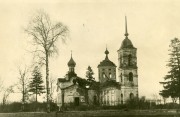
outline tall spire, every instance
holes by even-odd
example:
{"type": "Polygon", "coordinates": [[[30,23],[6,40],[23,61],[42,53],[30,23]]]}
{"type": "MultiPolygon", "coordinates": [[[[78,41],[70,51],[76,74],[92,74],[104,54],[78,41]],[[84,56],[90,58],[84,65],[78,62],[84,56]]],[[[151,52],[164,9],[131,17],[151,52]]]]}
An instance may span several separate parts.
{"type": "Polygon", "coordinates": [[[129,33],[128,35],[127,24],[127,19],[125,15],[125,34],[124,34],[126,37],[127,39],[128,37],[129,33]]]}
{"type": "Polygon", "coordinates": [[[72,57],[72,49],[71,51],[71,59],[72,57]]]}

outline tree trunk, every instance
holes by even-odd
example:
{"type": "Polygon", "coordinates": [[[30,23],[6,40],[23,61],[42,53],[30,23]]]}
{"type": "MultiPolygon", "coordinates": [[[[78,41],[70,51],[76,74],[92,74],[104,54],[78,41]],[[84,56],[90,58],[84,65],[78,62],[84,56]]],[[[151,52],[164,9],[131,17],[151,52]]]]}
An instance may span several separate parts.
{"type": "Polygon", "coordinates": [[[64,107],[64,88],[62,91],[62,104],[61,111],[64,107]]]}
{"type": "Polygon", "coordinates": [[[37,90],[36,92],[36,104],[37,102],[37,90]]]}
{"type": "Polygon", "coordinates": [[[24,81],[24,77],[23,80],[23,88],[22,95],[23,93],[22,98],[22,111],[24,111],[25,98],[25,88],[24,81]]]}
{"type": "Polygon", "coordinates": [[[52,102],[52,82],[50,80],[50,102],[52,102]]]}
{"type": "MultiPolygon", "coordinates": [[[[179,69],[178,76],[178,86],[180,90],[180,66],[179,55],[177,52],[177,54],[176,57],[177,55],[178,67],[178,71],[179,69]]],[[[178,92],[179,96],[178,94],[179,101],[179,105],[180,103],[180,92],[178,92]]],[[[177,48],[176,49],[176,53],[177,51],[178,52],[177,48]]]]}
{"type": "Polygon", "coordinates": [[[50,98],[49,93],[49,67],[48,62],[49,64],[48,57],[48,51],[46,51],[46,83],[47,97],[47,111],[49,114],[50,110],[50,105],[49,96],[50,98]]]}
{"type": "Polygon", "coordinates": [[[37,111],[37,104],[38,106],[37,101],[37,78],[36,81],[36,86],[35,99],[35,111],[37,111]]]}

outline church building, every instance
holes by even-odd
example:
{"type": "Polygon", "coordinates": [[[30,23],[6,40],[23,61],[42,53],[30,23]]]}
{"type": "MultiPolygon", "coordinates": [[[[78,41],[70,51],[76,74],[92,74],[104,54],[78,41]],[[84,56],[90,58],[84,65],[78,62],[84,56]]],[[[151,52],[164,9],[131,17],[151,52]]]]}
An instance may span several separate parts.
{"type": "Polygon", "coordinates": [[[101,61],[97,67],[98,67],[98,81],[94,81],[90,83],[84,78],[79,77],[75,72],[75,68],[76,64],[71,53],[71,57],[68,63],[69,70],[65,77],[63,78],[58,78],[57,83],[57,104],[59,107],[70,104],[73,104],[77,106],[80,105],[94,105],[109,106],[113,106],[121,104],[125,104],[127,100],[132,99],[136,97],[138,97],[138,74],[137,69],[138,71],[137,62],[137,48],[134,47],[131,41],[128,36],[129,36],[127,28],[127,20],[125,16],[125,39],[122,41],[121,46],[117,52],[118,54],[118,63],[117,67],[116,64],[111,61],[108,56],[109,52],[107,48],[106,47],[105,54],[105,59],[101,61]],[[118,74],[116,77],[116,69],[118,74]]]}

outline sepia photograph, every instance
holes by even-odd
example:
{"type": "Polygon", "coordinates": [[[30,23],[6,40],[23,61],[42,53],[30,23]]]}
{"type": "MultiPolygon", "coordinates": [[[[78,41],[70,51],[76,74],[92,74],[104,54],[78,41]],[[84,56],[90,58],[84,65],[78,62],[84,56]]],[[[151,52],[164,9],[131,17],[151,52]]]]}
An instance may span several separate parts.
{"type": "Polygon", "coordinates": [[[0,0],[0,97],[0,117],[179,117],[180,115],[180,12],[180,1],[176,0],[93,0],[17,0],[0,0]]]}

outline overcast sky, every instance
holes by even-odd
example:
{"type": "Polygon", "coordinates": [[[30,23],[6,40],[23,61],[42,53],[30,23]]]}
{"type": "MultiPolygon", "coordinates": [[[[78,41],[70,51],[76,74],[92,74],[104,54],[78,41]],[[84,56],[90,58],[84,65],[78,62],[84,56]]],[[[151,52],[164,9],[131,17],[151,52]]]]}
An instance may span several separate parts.
{"type": "Polygon", "coordinates": [[[108,58],[118,66],[117,50],[120,48],[121,43],[124,38],[125,20],[125,14],[127,17],[129,37],[133,44],[137,49],[139,88],[140,96],[152,97],[152,94],[157,94],[162,87],[159,83],[159,81],[163,81],[163,78],[167,71],[166,64],[168,60],[168,49],[170,40],[176,37],[180,38],[180,2],[172,0],[155,0],[151,1],[137,0],[121,0],[121,2],[114,1],[114,2],[103,1],[95,2],[95,0],[87,2],[83,0],[75,2],[71,1],[65,2],[61,2],[53,1],[55,2],[42,1],[34,2],[36,1],[27,2],[18,0],[11,2],[10,1],[4,2],[0,1],[0,16],[1,14],[0,23],[0,77],[4,80],[6,87],[16,82],[18,78],[17,73],[17,65],[22,65],[26,64],[29,65],[31,61],[32,55],[25,50],[30,50],[28,41],[30,38],[23,32],[23,27],[26,27],[31,17],[37,10],[42,9],[49,14],[53,21],[60,21],[69,27],[70,33],[70,39],[68,40],[66,45],[59,44],[59,56],[50,59],[50,76],[56,78],[64,76],[68,70],[67,62],[70,60],[70,51],[73,50],[73,57],[76,63],[76,73],[83,78],[85,77],[86,68],[90,65],[95,73],[95,77],[97,78],[98,71],[97,66],[105,57],[104,52],[107,44],[108,49],[110,53],[108,58]]]}

